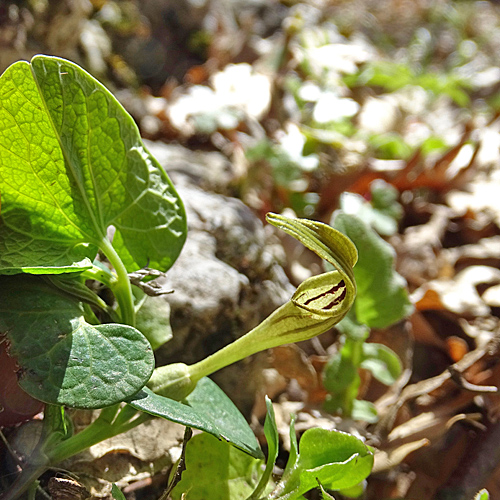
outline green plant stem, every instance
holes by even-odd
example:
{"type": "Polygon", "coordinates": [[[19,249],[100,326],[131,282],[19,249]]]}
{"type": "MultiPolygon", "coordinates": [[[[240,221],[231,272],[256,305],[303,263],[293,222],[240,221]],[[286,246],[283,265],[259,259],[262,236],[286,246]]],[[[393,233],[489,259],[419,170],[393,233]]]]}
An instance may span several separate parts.
{"type": "Polygon", "coordinates": [[[119,422],[119,426],[114,424],[120,415],[125,409],[127,416],[132,415],[126,406],[120,410],[120,405],[115,405],[102,410],[98,418],[89,426],[79,433],[67,439],[55,443],[54,440],[61,439],[58,427],[61,422],[56,419],[48,418],[44,425],[43,433],[47,437],[41,439],[28,461],[28,465],[23,470],[19,477],[4,495],[0,497],[1,500],[14,500],[31,487],[34,482],[52,465],[72,456],[103,440],[126,431],[149,419],[149,415],[144,414],[130,422],[119,422]]]}
{"type": "Polygon", "coordinates": [[[85,320],[89,323],[95,325],[101,324],[100,323],[97,317],[92,309],[89,304],[83,303],[83,306],[85,314],[85,320]]]}
{"type": "Polygon", "coordinates": [[[41,436],[20,474],[4,495],[0,496],[0,500],[15,500],[28,490],[32,490],[34,485],[39,477],[49,468],[50,462],[44,450],[57,443],[66,436],[67,430],[64,423],[64,417],[60,407],[56,407],[52,405],[47,405],[45,411],[41,436]]]}
{"type": "Polygon", "coordinates": [[[136,318],[133,295],[130,282],[126,268],[109,240],[105,237],[101,241],[99,246],[114,268],[116,273],[116,279],[110,283],[113,292],[119,304],[121,319],[124,323],[135,327],[136,318]]]}
{"type": "Polygon", "coordinates": [[[104,440],[125,432],[151,419],[150,415],[142,413],[136,418],[128,421],[120,417],[123,411],[128,416],[137,414],[136,410],[131,414],[127,405],[118,412],[119,405],[115,405],[101,411],[100,415],[94,422],[77,434],[66,440],[60,443],[47,453],[50,463],[54,464],[66,459],[104,440]]]}
{"type": "Polygon", "coordinates": [[[22,473],[10,488],[8,492],[0,496],[0,500],[15,500],[23,493],[51,466],[79,453],[104,440],[123,433],[151,419],[150,415],[141,412],[137,418],[131,419],[139,412],[128,405],[120,409],[120,405],[115,405],[104,409],[95,421],[79,433],[55,444],[49,444],[53,440],[57,431],[51,432],[47,428],[47,438],[39,443],[30,458],[29,465],[24,468],[22,473]]]}
{"type": "MultiPolygon", "coordinates": [[[[57,429],[46,429],[47,433],[46,439],[42,439],[33,454],[33,462],[23,470],[17,481],[13,484],[8,493],[1,497],[1,500],[14,500],[29,488],[32,483],[52,465],[70,457],[104,440],[127,431],[150,419],[150,415],[142,414],[133,418],[138,413],[127,405],[121,411],[119,404],[103,409],[100,415],[94,422],[79,433],[56,443],[52,442],[58,434],[57,429]]],[[[133,294],[127,271],[123,263],[108,239],[104,237],[99,246],[108,259],[115,270],[116,278],[110,281],[110,286],[118,302],[122,322],[134,327],[136,319],[133,294]]]]}
{"type": "MultiPolygon", "coordinates": [[[[92,268],[86,270],[81,273],[81,276],[85,279],[98,281],[108,287],[112,286],[110,285],[113,275],[108,269],[104,270],[103,268],[99,267],[94,264],[92,268]]],[[[105,265],[101,264],[103,267],[105,265]]]]}
{"type": "Polygon", "coordinates": [[[35,500],[36,498],[36,493],[39,487],[39,485],[38,481],[36,481],[31,484],[29,489],[28,490],[28,500],[35,500]]]}
{"type": "Polygon", "coordinates": [[[362,356],[364,339],[353,339],[347,336],[345,340],[344,348],[350,351],[350,361],[356,369],[356,377],[346,389],[343,398],[342,409],[345,415],[350,416],[352,415],[354,400],[357,396],[361,380],[358,371],[362,361],[362,356]]]}

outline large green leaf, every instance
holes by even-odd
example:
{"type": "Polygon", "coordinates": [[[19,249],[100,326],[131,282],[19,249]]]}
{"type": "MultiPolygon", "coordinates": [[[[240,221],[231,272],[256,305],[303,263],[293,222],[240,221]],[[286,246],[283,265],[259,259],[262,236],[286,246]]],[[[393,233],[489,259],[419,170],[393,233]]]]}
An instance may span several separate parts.
{"type": "Polygon", "coordinates": [[[334,220],[334,227],[350,238],[358,250],[359,257],[354,272],[358,293],[354,305],[357,321],[373,328],[382,328],[397,322],[411,313],[413,308],[408,298],[405,279],[394,270],[394,249],[371,229],[368,225],[354,215],[339,213],[334,220]]]}
{"type": "Polygon", "coordinates": [[[116,324],[92,325],[85,322],[81,303],[48,284],[39,277],[29,276],[1,276],[0,281],[0,332],[7,334],[11,353],[16,357],[21,368],[20,384],[24,390],[34,397],[48,403],[65,405],[80,408],[100,408],[117,403],[137,392],[149,379],[154,368],[154,358],[150,344],[139,331],[129,326],[116,324]]]}
{"type": "Polygon", "coordinates": [[[110,226],[115,228],[113,245],[128,270],[133,271],[147,265],[163,271],[170,267],[180,252],[186,233],[184,208],[166,173],[146,149],[131,117],[105,87],[74,63],[55,57],[35,56],[30,63],[23,61],[12,64],[0,78],[0,190],[2,198],[2,210],[0,222],[0,273],[56,273],[78,271],[89,267],[110,226]]]}
{"type": "Polygon", "coordinates": [[[146,387],[127,401],[129,404],[140,410],[162,418],[204,431],[218,438],[229,442],[238,448],[257,458],[262,458],[263,454],[253,433],[247,422],[234,404],[214,382],[207,378],[203,378],[198,383],[195,389],[185,400],[185,404],[156,394],[146,387]]]}
{"type": "Polygon", "coordinates": [[[186,492],[186,498],[193,500],[246,500],[254,489],[259,473],[259,467],[263,461],[255,459],[224,442],[218,441],[205,433],[193,437],[186,446],[186,469],[182,475],[182,479],[176,486],[172,492],[172,500],[180,500],[186,492]]]}

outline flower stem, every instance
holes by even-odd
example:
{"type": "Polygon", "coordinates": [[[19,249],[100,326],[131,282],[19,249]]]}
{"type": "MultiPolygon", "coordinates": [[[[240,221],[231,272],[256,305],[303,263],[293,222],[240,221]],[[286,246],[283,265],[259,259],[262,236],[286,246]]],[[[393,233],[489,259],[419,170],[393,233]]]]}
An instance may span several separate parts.
{"type": "Polygon", "coordinates": [[[336,323],[336,319],[320,318],[310,313],[305,312],[289,301],[275,311],[254,329],[210,356],[188,367],[191,380],[195,382],[199,381],[202,377],[207,376],[223,368],[258,352],[282,345],[308,339],[325,332],[336,323]]]}

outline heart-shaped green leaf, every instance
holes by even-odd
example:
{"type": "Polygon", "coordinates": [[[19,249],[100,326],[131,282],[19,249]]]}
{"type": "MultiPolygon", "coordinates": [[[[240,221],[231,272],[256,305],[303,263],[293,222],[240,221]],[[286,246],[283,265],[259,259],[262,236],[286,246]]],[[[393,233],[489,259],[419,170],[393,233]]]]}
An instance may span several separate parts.
{"type": "Polygon", "coordinates": [[[0,274],[11,274],[23,272],[44,274],[77,271],[89,268],[111,225],[115,227],[113,246],[129,272],[147,266],[164,271],[172,265],[182,248],[186,231],[184,208],[166,173],[146,149],[134,121],[107,89],[77,65],[57,57],[35,56],[30,63],[23,61],[12,64],[0,78],[0,190],[2,197],[2,211],[0,221],[0,274]]]}
{"type": "Polygon", "coordinates": [[[211,379],[203,378],[198,383],[195,389],[185,400],[185,404],[156,394],[149,389],[145,388],[131,398],[126,401],[135,408],[150,414],[197,429],[202,430],[218,438],[229,442],[238,448],[256,458],[262,458],[263,455],[253,432],[243,416],[232,402],[218,386],[211,379]]]}
{"type": "Polygon", "coordinates": [[[31,276],[2,276],[0,280],[0,332],[8,336],[10,353],[16,357],[20,366],[20,386],[31,395],[45,402],[79,408],[102,408],[122,401],[142,388],[149,379],[154,368],[154,357],[150,344],[140,332],[132,327],[118,324],[92,325],[85,322],[80,302],[52,287],[40,278],[31,276]]]}

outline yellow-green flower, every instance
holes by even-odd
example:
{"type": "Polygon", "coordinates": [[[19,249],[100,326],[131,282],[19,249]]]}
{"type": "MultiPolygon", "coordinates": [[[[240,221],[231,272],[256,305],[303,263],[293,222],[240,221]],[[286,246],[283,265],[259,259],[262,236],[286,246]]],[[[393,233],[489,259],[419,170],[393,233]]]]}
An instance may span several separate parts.
{"type": "Polygon", "coordinates": [[[310,278],[301,283],[289,301],[275,311],[254,329],[214,354],[193,365],[175,364],[158,368],[149,382],[149,387],[157,393],[175,399],[181,399],[191,392],[201,378],[257,352],[282,345],[306,340],[325,332],[337,323],[347,314],[355,299],[356,289],[353,273],[353,268],[357,260],[357,251],[353,243],[345,235],[325,224],[305,219],[292,219],[276,214],[267,214],[267,221],[294,237],[333,266],[334,270],[310,278]]]}

